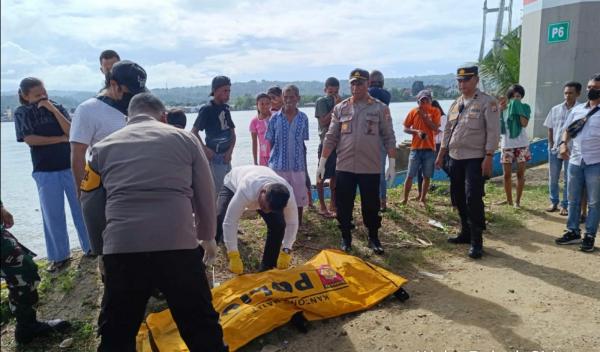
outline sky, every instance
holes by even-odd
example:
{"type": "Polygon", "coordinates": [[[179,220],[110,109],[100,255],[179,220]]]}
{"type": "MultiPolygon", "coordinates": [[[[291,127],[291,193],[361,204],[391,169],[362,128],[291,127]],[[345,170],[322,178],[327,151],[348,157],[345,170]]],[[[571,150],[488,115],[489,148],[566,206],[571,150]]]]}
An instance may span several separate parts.
{"type": "MultiPolygon", "coordinates": [[[[97,91],[103,80],[99,68],[98,56],[103,49],[114,49],[125,59],[135,61],[145,68],[148,74],[148,88],[193,86],[210,84],[212,76],[225,74],[236,82],[268,80],[290,81],[299,80],[324,80],[331,75],[346,79],[352,68],[379,69],[388,77],[452,73],[460,65],[477,60],[481,38],[483,0],[440,0],[420,1],[414,0],[290,1],[118,0],[54,1],[32,0],[2,0],[1,8],[1,92],[15,92],[22,77],[33,76],[43,79],[47,89],[97,91]]],[[[486,48],[490,48],[496,20],[494,13],[488,16],[486,48]]],[[[522,1],[515,0],[513,8],[513,28],[521,22],[522,1]]],[[[497,6],[498,0],[489,0],[488,7],[497,6]]]]}

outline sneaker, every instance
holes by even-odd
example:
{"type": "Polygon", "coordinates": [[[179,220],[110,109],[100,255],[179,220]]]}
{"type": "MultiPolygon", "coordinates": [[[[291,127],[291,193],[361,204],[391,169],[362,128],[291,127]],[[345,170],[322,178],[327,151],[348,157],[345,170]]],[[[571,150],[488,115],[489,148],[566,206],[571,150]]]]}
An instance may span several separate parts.
{"type": "Polygon", "coordinates": [[[61,261],[51,262],[49,266],[46,269],[47,272],[52,273],[56,272],[64,267],[71,259],[70,257],[61,261]]]}
{"type": "Polygon", "coordinates": [[[34,339],[38,337],[47,336],[53,333],[59,333],[67,330],[72,325],[67,321],[62,320],[58,319],[53,320],[45,321],[36,321],[32,324],[17,324],[15,331],[15,339],[17,343],[22,344],[26,344],[30,342],[34,339]]]}
{"type": "Polygon", "coordinates": [[[556,239],[555,242],[556,244],[561,245],[575,244],[580,242],[581,238],[580,234],[570,230],[568,230],[563,233],[562,237],[556,239]]]}
{"type": "Polygon", "coordinates": [[[369,238],[368,245],[368,247],[372,249],[376,255],[377,254],[380,255],[384,253],[384,250],[378,238],[369,238]]]}
{"type": "Polygon", "coordinates": [[[592,252],[594,251],[594,247],[595,237],[592,236],[588,234],[586,234],[583,239],[580,246],[580,250],[584,252],[592,252]]]}

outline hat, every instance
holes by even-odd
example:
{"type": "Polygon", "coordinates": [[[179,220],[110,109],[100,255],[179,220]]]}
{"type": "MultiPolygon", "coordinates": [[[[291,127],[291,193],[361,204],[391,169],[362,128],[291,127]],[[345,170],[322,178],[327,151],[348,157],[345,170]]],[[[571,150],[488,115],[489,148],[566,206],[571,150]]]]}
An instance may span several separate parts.
{"type": "Polygon", "coordinates": [[[174,110],[170,110],[167,114],[167,123],[170,125],[181,128],[186,128],[187,118],[184,111],[180,109],[172,109],[174,110]]]}
{"type": "Polygon", "coordinates": [[[466,67],[462,67],[457,69],[456,79],[460,80],[464,78],[470,78],[478,75],[478,67],[476,66],[470,66],[466,67]]]}
{"type": "Polygon", "coordinates": [[[420,102],[422,99],[427,98],[430,100],[432,100],[432,94],[430,90],[424,89],[426,90],[421,90],[417,95],[417,102],[420,102]]]}
{"type": "Polygon", "coordinates": [[[369,75],[368,71],[359,68],[355,68],[357,69],[352,70],[349,77],[349,81],[350,83],[354,81],[359,79],[364,80],[369,80],[369,75]]]}
{"type": "Polygon", "coordinates": [[[220,88],[224,86],[230,86],[231,82],[229,78],[225,76],[217,76],[213,78],[211,86],[211,91],[210,96],[213,96],[215,91],[220,88]]]}
{"type": "Polygon", "coordinates": [[[130,93],[134,95],[139,93],[148,91],[145,86],[147,77],[146,71],[136,63],[128,60],[122,60],[113,65],[110,72],[110,79],[115,80],[120,85],[125,85],[128,89],[130,93]]]}

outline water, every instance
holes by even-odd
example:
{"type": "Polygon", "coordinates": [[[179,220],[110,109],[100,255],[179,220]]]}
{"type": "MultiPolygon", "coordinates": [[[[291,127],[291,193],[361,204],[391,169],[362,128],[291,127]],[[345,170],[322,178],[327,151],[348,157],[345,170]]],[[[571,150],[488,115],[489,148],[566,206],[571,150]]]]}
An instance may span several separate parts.
{"type": "MultiPolygon", "coordinates": [[[[42,257],[46,255],[42,221],[36,185],[31,176],[32,168],[29,149],[25,143],[17,143],[15,138],[14,123],[4,122],[1,125],[1,183],[1,198],[6,207],[13,215],[15,219],[15,224],[11,231],[25,245],[42,257]]],[[[252,164],[251,139],[249,131],[249,125],[252,118],[256,115],[256,111],[234,111],[231,116],[236,125],[237,140],[232,161],[233,166],[252,164]]],[[[308,155],[308,172],[314,184],[317,165],[317,150],[319,142],[317,121],[314,117],[314,108],[302,108],[301,110],[309,116],[310,140],[306,143],[308,155]]],[[[406,103],[391,103],[390,108],[394,123],[394,128],[398,142],[411,138],[402,132],[403,128],[402,124],[408,111],[416,105],[413,101],[406,103]]],[[[77,248],[79,245],[66,200],[65,200],[69,233],[72,248],[77,248]]],[[[192,127],[197,114],[188,114],[188,130],[192,127]]],[[[447,111],[451,101],[440,101],[443,108],[447,111]]]]}

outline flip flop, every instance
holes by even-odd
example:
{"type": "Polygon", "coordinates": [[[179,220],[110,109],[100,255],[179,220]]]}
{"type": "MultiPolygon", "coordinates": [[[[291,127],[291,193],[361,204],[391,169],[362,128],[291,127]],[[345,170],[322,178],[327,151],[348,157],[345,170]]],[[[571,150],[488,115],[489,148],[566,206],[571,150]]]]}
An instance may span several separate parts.
{"type": "Polygon", "coordinates": [[[559,215],[564,216],[568,216],[568,209],[566,208],[561,208],[559,214],[559,215]]]}
{"type": "Polygon", "coordinates": [[[324,211],[319,209],[318,214],[326,218],[334,218],[335,216],[336,215],[332,213],[328,210],[324,211]]]}

